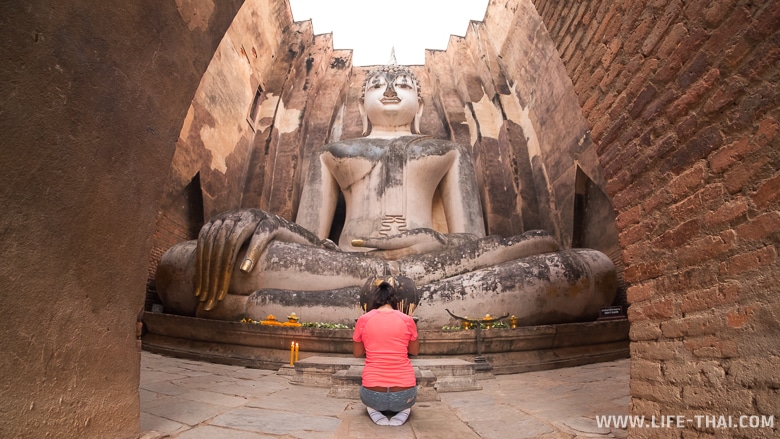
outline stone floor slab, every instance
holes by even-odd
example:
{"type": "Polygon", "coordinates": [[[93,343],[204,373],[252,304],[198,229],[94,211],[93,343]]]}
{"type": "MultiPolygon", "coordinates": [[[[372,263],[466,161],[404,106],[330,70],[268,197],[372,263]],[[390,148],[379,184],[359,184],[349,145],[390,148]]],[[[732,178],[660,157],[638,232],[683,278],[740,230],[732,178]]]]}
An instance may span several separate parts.
{"type": "Polygon", "coordinates": [[[490,439],[525,438],[547,439],[626,438],[626,430],[596,430],[590,422],[597,415],[628,415],[629,393],[628,385],[629,359],[556,370],[496,376],[495,379],[480,381],[481,390],[440,394],[441,401],[417,402],[407,423],[400,427],[376,426],[367,415],[365,407],[360,401],[326,397],[329,389],[299,386],[291,383],[290,376],[264,370],[258,370],[179,359],[142,352],[140,396],[142,437],[185,439],[263,439],[267,438],[336,439],[457,439],[486,438],[490,439]]]}
{"type": "Polygon", "coordinates": [[[247,407],[243,407],[218,416],[210,424],[238,430],[279,435],[289,435],[303,438],[316,437],[318,433],[329,433],[331,438],[341,422],[334,417],[304,415],[292,412],[247,407]]]}

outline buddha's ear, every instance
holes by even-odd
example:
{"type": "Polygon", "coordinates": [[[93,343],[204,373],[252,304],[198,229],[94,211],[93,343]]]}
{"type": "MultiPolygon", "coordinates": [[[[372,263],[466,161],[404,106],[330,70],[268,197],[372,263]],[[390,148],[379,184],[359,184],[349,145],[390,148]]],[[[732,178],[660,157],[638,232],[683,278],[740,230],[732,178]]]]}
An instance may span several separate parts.
{"type": "Polygon", "coordinates": [[[418,99],[418,109],[413,121],[413,125],[412,132],[414,134],[420,134],[420,126],[421,118],[423,111],[424,107],[424,103],[422,99],[418,99]]]}
{"type": "Polygon", "coordinates": [[[359,111],[361,116],[362,126],[362,136],[367,136],[369,133],[369,124],[364,104],[364,100],[362,97],[359,101],[359,111]]]}

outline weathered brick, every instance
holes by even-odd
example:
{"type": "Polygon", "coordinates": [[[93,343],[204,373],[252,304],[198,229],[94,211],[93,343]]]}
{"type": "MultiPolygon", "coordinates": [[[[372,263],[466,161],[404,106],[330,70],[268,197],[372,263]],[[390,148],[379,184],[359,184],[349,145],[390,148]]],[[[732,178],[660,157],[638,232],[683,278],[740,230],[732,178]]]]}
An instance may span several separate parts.
{"type": "Polygon", "coordinates": [[[696,218],[688,221],[662,234],[652,242],[655,248],[667,249],[669,248],[680,247],[688,242],[701,231],[700,219],[696,218]]]}
{"type": "Polygon", "coordinates": [[[660,381],[663,375],[660,362],[649,361],[641,359],[637,359],[631,362],[630,367],[630,375],[632,379],[639,379],[649,381],[660,381]]]}
{"type": "Polygon", "coordinates": [[[704,11],[704,23],[710,28],[715,28],[723,19],[729,15],[729,11],[733,8],[735,0],[723,0],[712,2],[704,11]]]}
{"type": "Polygon", "coordinates": [[[748,322],[752,320],[754,314],[755,308],[759,305],[754,305],[750,306],[746,306],[738,308],[729,312],[725,314],[726,325],[731,328],[741,328],[745,326],[748,322]]]}
{"type": "Polygon", "coordinates": [[[695,291],[714,286],[718,284],[717,269],[717,263],[713,262],[709,262],[693,267],[684,267],[679,271],[669,274],[658,280],[657,285],[658,290],[666,293],[681,294],[690,291],[695,291]]]}
{"type": "Polygon", "coordinates": [[[621,212],[616,216],[615,223],[618,229],[618,230],[623,230],[626,226],[638,223],[642,218],[645,214],[644,210],[643,210],[641,205],[637,205],[622,212],[621,212]]]}
{"type": "Polygon", "coordinates": [[[630,96],[637,96],[651,80],[651,77],[658,67],[660,61],[656,59],[648,59],[643,62],[639,71],[636,72],[627,86],[626,85],[625,93],[630,96]]]}
{"type": "Polygon", "coordinates": [[[728,375],[737,385],[748,387],[763,387],[780,388],[780,374],[776,374],[777,368],[777,364],[780,364],[780,356],[770,354],[762,357],[752,357],[735,359],[730,362],[728,369],[728,375]]]}
{"type": "Polygon", "coordinates": [[[601,59],[601,63],[604,68],[608,69],[612,66],[613,61],[617,55],[618,52],[622,46],[622,41],[619,39],[613,39],[609,44],[605,45],[606,50],[604,55],[601,59]]]}
{"type": "Polygon", "coordinates": [[[627,265],[632,264],[645,262],[657,258],[659,252],[654,250],[649,242],[645,241],[639,241],[639,242],[623,247],[622,258],[623,263],[627,265]]]}
{"type": "Polygon", "coordinates": [[[710,387],[687,386],[682,389],[682,400],[686,407],[712,409],[716,403],[720,407],[730,409],[735,411],[729,413],[737,413],[739,412],[746,413],[752,410],[752,392],[746,390],[736,391],[734,390],[714,389],[710,387]]]}
{"type": "Polygon", "coordinates": [[[655,173],[645,173],[636,180],[631,183],[627,188],[615,196],[613,200],[613,206],[619,210],[635,205],[643,200],[658,187],[664,184],[668,176],[655,173]]]}
{"type": "Polygon", "coordinates": [[[669,82],[674,79],[685,62],[693,56],[707,39],[708,35],[705,30],[697,28],[689,29],[689,34],[680,43],[670,56],[665,57],[655,73],[654,79],[659,83],[664,84],[669,82]]]}
{"type": "Polygon", "coordinates": [[[704,76],[694,84],[686,89],[681,97],[668,107],[667,116],[673,120],[682,117],[710,91],[720,76],[720,71],[716,68],[711,68],[704,76]]]}
{"type": "Polygon", "coordinates": [[[630,285],[627,289],[627,299],[628,303],[632,304],[636,304],[650,299],[656,294],[655,283],[653,280],[645,282],[630,285]]]}
{"type": "Polygon", "coordinates": [[[721,62],[722,65],[727,67],[732,70],[736,68],[749,53],[750,53],[754,46],[752,42],[747,39],[741,38],[732,43],[724,52],[724,56],[721,62]]]}
{"type": "Polygon", "coordinates": [[[758,389],[754,390],[756,407],[759,414],[770,415],[775,415],[774,421],[778,422],[776,414],[780,413],[780,389],[774,388],[767,389],[758,389]]]}
{"type": "Polygon", "coordinates": [[[776,138],[779,130],[779,125],[777,120],[771,116],[767,116],[760,121],[758,129],[751,140],[755,143],[758,148],[763,148],[776,138]]]}
{"type": "Polygon", "coordinates": [[[688,321],[684,318],[677,318],[675,319],[668,320],[660,322],[660,329],[663,336],[667,338],[680,338],[686,336],[688,333],[688,321]]]}
{"type": "Polygon", "coordinates": [[[648,319],[655,320],[666,320],[678,314],[678,305],[676,300],[671,296],[665,296],[660,299],[639,305],[637,307],[648,319]]]}
{"type": "Polygon", "coordinates": [[[756,207],[760,209],[764,209],[768,207],[773,203],[777,203],[780,199],[780,175],[777,175],[762,182],[756,191],[751,197],[756,207]]]}
{"type": "Polygon", "coordinates": [[[711,58],[706,52],[699,52],[692,60],[687,63],[687,67],[677,76],[677,84],[684,89],[690,86],[710,68],[711,64],[711,58]]]}
{"type": "Polygon", "coordinates": [[[715,287],[699,290],[683,295],[680,307],[682,314],[706,310],[718,307],[722,305],[734,303],[738,301],[742,298],[743,290],[741,283],[731,281],[720,284],[715,287]]]}
{"type": "Polygon", "coordinates": [[[661,276],[663,273],[663,268],[660,262],[636,264],[627,267],[624,271],[624,280],[627,282],[632,283],[654,278],[661,276]]]}
{"type": "Polygon", "coordinates": [[[756,37],[763,37],[775,33],[780,26],[780,5],[776,2],[768,2],[767,6],[759,11],[754,18],[753,27],[757,32],[756,37]]]}
{"type": "Polygon", "coordinates": [[[631,394],[637,397],[652,400],[664,404],[679,404],[682,402],[680,389],[677,386],[665,384],[660,384],[656,382],[652,382],[636,379],[632,379],[630,382],[630,388],[631,394]]]}
{"type": "Polygon", "coordinates": [[[755,122],[756,118],[760,117],[777,102],[778,92],[772,85],[763,84],[762,86],[745,93],[737,98],[735,105],[731,106],[725,113],[726,121],[723,125],[724,131],[736,132],[741,131],[752,126],[755,122]]]}
{"type": "MultiPolygon", "coordinates": [[[[699,358],[731,358],[739,356],[739,343],[731,339],[727,339],[720,334],[718,336],[712,335],[707,335],[697,338],[686,338],[683,343],[685,347],[695,356],[699,358]]],[[[718,323],[722,329],[722,317],[718,323]]],[[[692,332],[694,328],[690,327],[689,332],[692,332]]]]}
{"type": "Polygon", "coordinates": [[[704,215],[704,225],[708,227],[712,227],[730,223],[736,219],[745,217],[749,207],[748,202],[745,198],[740,197],[736,200],[725,203],[714,211],[706,212],[704,215]]]}
{"type": "Polygon", "coordinates": [[[643,415],[649,418],[654,415],[656,416],[660,415],[661,410],[661,406],[657,402],[639,398],[633,397],[632,396],[630,404],[630,413],[638,415],[643,415]]]}
{"type": "Polygon", "coordinates": [[[671,0],[661,15],[655,19],[655,26],[644,42],[641,49],[643,54],[646,56],[650,54],[664,35],[666,34],[669,26],[676,18],[680,12],[680,8],[681,2],[678,0],[671,0]]]}
{"type": "MultiPolygon", "coordinates": [[[[675,132],[678,138],[680,143],[687,141],[699,128],[699,123],[700,119],[697,113],[693,112],[677,122],[675,129],[675,132]]],[[[671,166],[665,166],[664,169],[671,169],[671,166]]]]}
{"type": "Polygon", "coordinates": [[[623,49],[626,54],[631,55],[638,52],[638,48],[645,37],[653,27],[653,23],[652,19],[645,17],[636,27],[633,32],[630,33],[623,46],[623,49]]]}
{"type": "Polygon", "coordinates": [[[665,189],[659,189],[657,190],[647,198],[646,198],[642,204],[642,206],[645,212],[654,212],[657,210],[665,210],[665,206],[666,206],[671,202],[673,198],[669,192],[665,189]]]}
{"type": "Polygon", "coordinates": [[[718,149],[723,143],[723,136],[718,125],[711,125],[702,129],[684,145],[675,152],[665,164],[667,168],[673,172],[690,167],[695,161],[706,158],[711,152],[718,149]]]}
{"type": "Polygon", "coordinates": [[[690,194],[704,186],[707,175],[707,167],[702,163],[696,163],[690,168],[686,170],[678,176],[671,180],[667,187],[667,189],[675,199],[679,199],[690,194]]]}
{"type": "Polygon", "coordinates": [[[681,341],[667,341],[661,340],[656,342],[643,341],[631,343],[629,348],[631,352],[631,358],[637,358],[652,361],[661,361],[674,360],[678,359],[685,354],[685,349],[681,341]]]}
{"type": "Polygon", "coordinates": [[[728,144],[712,154],[708,158],[710,166],[713,172],[720,173],[722,172],[742,158],[746,154],[751,152],[755,149],[754,144],[749,137],[745,137],[728,144]]]}
{"type": "Polygon", "coordinates": [[[631,319],[630,331],[629,332],[629,337],[631,341],[639,341],[656,340],[660,338],[662,334],[658,323],[643,319],[639,320],[631,319]]]}
{"type": "Polygon", "coordinates": [[[679,45],[682,40],[689,34],[685,24],[678,22],[673,25],[658,46],[656,54],[661,59],[667,59],[679,45]]]}
{"type": "Polygon", "coordinates": [[[640,92],[632,104],[629,113],[633,118],[637,118],[641,112],[647,105],[656,95],[659,92],[653,84],[647,84],[644,89],[640,92]]]}
{"type": "Polygon", "coordinates": [[[685,334],[684,346],[691,351],[706,346],[712,346],[712,334],[716,333],[724,328],[723,316],[711,312],[694,315],[689,315],[680,321],[677,329],[681,329],[680,326],[684,321],[685,325],[685,334]]]}
{"type": "Polygon", "coordinates": [[[771,172],[771,167],[770,158],[765,156],[760,156],[738,162],[729,169],[724,175],[725,188],[729,193],[734,194],[743,190],[754,179],[756,175],[760,175],[762,171],[771,172]]]}
{"type": "Polygon", "coordinates": [[[720,264],[719,271],[720,275],[731,277],[743,274],[753,270],[757,270],[774,265],[777,260],[777,250],[772,246],[767,246],[756,250],[735,255],[720,264]]]}
{"type": "Polygon", "coordinates": [[[657,98],[651,101],[641,114],[641,119],[647,123],[660,116],[669,105],[673,101],[679,96],[678,92],[674,89],[670,87],[663,90],[657,98]]]}
{"type": "Polygon", "coordinates": [[[663,368],[664,378],[669,382],[681,386],[692,386],[696,387],[708,384],[719,387],[724,380],[726,373],[724,369],[719,361],[706,360],[704,361],[669,361],[664,363],[663,368]]]}
{"type": "MultiPolygon", "coordinates": [[[[605,191],[610,197],[614,197],[625,189],[632,180],[632,176],[624,169],[620,169],[617,167],[613,167],[612,172],[607,172],[605,168],[605,176],[608,180],[605,186],[605,191]]],[[[612,148],[612,150],[616,150],[619,148],[612,148]]]]}
{"type": "Polygon", "coordinates": [[[716,91],[712,97],[708,99],[703,107],[704,112],[710,114],[719,111],[724,107],[737,101],[740,96],[744,95],[747,85],[746,81],[744,79],[736,77],[729,77],[724,82],[716,91]]]}
{"type": "Polygon", "coordinates": [[[709,37],[702,50],[709,53],[721,53],[725,47],[729,47],[731,42],[737,39],[742,33],[742,31],[751,20],[750,13],[747,8],[737,8],[732,11],[720,25],[711,32],[709,37]]]}
{"type": "Polygon", "coordinates": [[[721,256],[728,253],[734,246],[736,239],[736,235],[732,230],[727,230],[720,234],[720,236],[708,236],[693,241],[688,245],[677,251],[674,257],[677,263],[678,267],[686,267],[696,265],[709,260],[716,260],[721,256]]]}
{"type": "Polygon", "coordinates": [[[773,235],[780,236],[780,212],[774,211],[762,214],[735,228],[736,233],[740,239],[750,241],[758,241],[773,235]]]}
{"type": "Polygon", "coordinates": [[[610,23],[618,12],[619,10],[618,2],[612,2],[608,11],[604,14],[603,18],[599,22],[599,26],[594,36],[594,41],[603,41],[602,39],[610,23]]]}
{"type": "Polygon", "coordinates": [[[705,186],[692,195],[686,198],[669,208],[670,214],[680,221],[686,221],[691,218],[700,218],[701,211],[709,211],[714,210],[721,205],[726,196],[725,186],[720,183],[716,183],[705,186]]]}
{"type": "Polygon", "coordinates": [[[650,228],[648,224],[643,223],[633,226],[631,226],[623,230],[619,234],[619,244],[624,248],[630,245],[646,238],[650,232],[650,228]]]}

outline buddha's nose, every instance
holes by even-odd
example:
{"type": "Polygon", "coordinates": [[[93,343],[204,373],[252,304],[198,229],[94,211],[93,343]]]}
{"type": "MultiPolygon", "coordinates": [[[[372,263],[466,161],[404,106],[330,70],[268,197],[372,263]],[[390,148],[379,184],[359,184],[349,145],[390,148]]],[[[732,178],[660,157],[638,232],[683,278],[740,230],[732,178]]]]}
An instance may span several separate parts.
{"type": "Polygon", "coordinates": [[[397,96],[397,94],[395,90],[394,85],[392,82],[388,82],[387,86],[383,94],[386,97],[393,97],[397,96]]]}

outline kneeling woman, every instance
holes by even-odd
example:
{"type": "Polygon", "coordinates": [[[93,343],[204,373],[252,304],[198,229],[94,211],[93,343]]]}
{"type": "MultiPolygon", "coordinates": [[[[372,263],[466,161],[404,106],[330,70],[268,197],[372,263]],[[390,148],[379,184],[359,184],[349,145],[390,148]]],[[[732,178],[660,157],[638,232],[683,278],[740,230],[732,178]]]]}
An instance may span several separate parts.
{"type": "Polygon", "coordinates": [[[414,320],[408,315],[398,310],[399,298],[396,292],[394,278],[389,278],[380,282],[373,295],[373,304],[369,307],[369,311],[358,319],[353,336],[353,352],[356,358],[366,354],[366,360],[362,375],[362,385],[360,389],[361,400],[367,406],[368,414],[377,425],[399,426],[405,423],[410,413],[410,408],[416,402],[417,391],[415,374],[408,355],[417,355],[419,351],[418,333],[414,320]]]}

